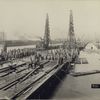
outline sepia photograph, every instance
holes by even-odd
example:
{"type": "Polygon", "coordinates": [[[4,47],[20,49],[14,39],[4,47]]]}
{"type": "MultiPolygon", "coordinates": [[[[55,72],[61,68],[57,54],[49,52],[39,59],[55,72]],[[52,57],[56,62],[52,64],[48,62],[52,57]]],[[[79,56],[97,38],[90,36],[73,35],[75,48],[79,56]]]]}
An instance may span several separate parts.
{"type": "Polygon", "coordinates": [[[0,100],[45,100],[43,99],[50,100],[100,100],[100,0],[0,0],[0,100]]]}

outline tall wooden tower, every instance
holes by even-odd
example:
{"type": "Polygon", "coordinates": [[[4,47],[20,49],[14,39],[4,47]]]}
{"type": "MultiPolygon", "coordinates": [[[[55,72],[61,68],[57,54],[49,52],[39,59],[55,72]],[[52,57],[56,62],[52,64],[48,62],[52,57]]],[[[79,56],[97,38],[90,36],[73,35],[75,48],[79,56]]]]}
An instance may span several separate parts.
{"type": "Polygon", "coordinates": [[[44,44],[43,45],[45,49],[48,49],[49,48],[50,40],[50,35],[49,22],[49,17],[47,13],[46,18],[45,28],[44,39],[44,44]]]}
{"type": "Polygon", "coordinates": [[[0,41],[3,47],[2,48],[3,52],[7,52],[7,46],[5,37],[5,33],[4,32],[0,32],[1,38],[0,36],[0,41]]]}
{"type": "Polygon", "coordinates": [[[73,17],[72,10],[70,10],[70,15],[69,26],[68,39],[68,48],[71,49],[75,49],[76,47],[76,40],[74,30],[73,17]]]}

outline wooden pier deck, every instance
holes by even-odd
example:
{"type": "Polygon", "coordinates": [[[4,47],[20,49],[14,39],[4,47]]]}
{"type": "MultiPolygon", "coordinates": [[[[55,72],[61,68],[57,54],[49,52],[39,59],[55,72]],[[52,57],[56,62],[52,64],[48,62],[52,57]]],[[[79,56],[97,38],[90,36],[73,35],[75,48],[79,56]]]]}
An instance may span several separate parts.
{"type": "Polygon", "coordinates": [[[41,69],[40,66],[38,66],[35,68],[29,68],[29,65],[28,67],[27,62],[20,61],[16,62],[13,62],[13,67],[17,69],[15,70],[10,70],[10,67],[5,65],[9,64],[8,63],[4,64],[0,69],[0,98],[5,99],[15,99],[15,98],[19,100],[25,99],[32,93],[37,89],[47,80],[55,73],[62,68],[62,67],[66,62],[66,61],[61,65],[58,66],[58,62],[57,60],[53,60],[47,61],[49,60],[43,60],[40,65],[44,65],[43,66],[41,69]]]}

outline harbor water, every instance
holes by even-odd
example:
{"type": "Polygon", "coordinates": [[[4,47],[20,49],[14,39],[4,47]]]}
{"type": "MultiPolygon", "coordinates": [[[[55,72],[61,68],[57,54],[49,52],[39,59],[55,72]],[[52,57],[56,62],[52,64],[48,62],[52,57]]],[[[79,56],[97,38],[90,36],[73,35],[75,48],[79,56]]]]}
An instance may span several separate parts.
{"type": "MultiPolygon", "coordinates": [[[[61,81],[58,85],[51,98],[52,99],[57,99],[72,100],[100,100],[100,88],[91,88],[91,84],[100,84],[100,73],[96,73],[98,74],[85,75],[85,76],[74,77],[69,74],[68,76],[67,74],[63,80],[59,80],[61,81]]],[[[82,51],[80,55],[80,58],[86,58],[88,62],[88,64],[76,64],[75,67],[75,71],[78,72],[85,72],[95,70],[100,70],[100,54],[93,52],[92,53],[84,52],[82,51]]]]}

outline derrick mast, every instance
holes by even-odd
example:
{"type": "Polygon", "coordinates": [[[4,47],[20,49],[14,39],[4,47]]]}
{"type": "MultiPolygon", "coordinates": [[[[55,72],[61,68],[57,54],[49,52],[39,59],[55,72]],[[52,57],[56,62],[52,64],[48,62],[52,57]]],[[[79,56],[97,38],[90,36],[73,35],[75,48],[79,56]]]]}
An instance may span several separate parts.
{"type": "Polygon", "coordinates": [[[71,49],[75,49],[76,47],[76,40],[74,30],[73,17],[72,10],[70,10],[70,19],[69,26],[68,39],[68,47],[71,51],[71,49]]]}
{"type": "Polygon", "coordinates": [[[49,24],[49,20],[48,13],[46,17],[45,29],[44,38],[44,42],[43,46],[46,50],[47,49],[49,48],[50,40],[50,33],[49,24]]]}
{"type": "Polygon", "coordinates": [[[3,32],[0,33],[1,36],[0,41],[2,44],[2,50],[3,52],[7,52],[7,46],[5,38],[5,33],[3,32]]]}

